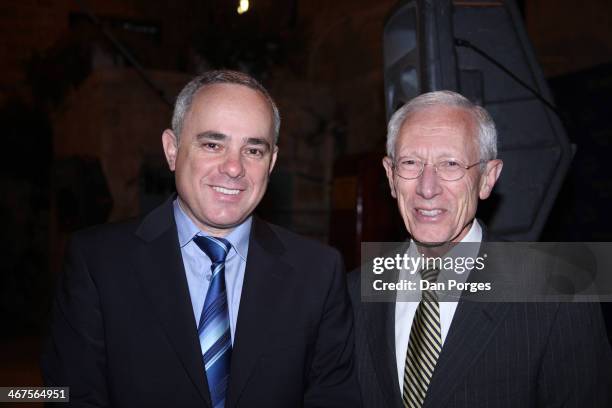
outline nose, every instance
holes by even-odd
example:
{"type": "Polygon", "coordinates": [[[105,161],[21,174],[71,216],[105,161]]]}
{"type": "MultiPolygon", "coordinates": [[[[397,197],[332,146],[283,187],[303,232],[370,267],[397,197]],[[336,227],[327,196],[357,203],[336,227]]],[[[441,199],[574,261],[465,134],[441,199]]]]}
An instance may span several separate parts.
{"type": "Polygon", "coordinates": [[[431,199],[433,198],[442,192],[442,190],[436,170],[433,165],[424,165],[423,172],[417,180],[417,184],[416,193],[426,199],[431,199]]]}
{"type": "Polygon", "coordinates": [[[219,169],[221,173],[226,175],[231,178],[239,178],[244,176],[245,170],[241,155],[237,152],[228,152],[228,153],[221,164],[219,169]]]}

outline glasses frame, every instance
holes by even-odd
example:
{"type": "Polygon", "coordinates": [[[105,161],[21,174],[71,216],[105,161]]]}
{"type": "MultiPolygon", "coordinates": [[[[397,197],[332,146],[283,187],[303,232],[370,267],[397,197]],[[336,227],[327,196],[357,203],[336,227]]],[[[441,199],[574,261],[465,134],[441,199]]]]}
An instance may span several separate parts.
{"type": "Polygon", "coordinates": [[[400,175],[398,169],[397,161],[392,161],[392,167],[396,175],[401,178],[407,180],[414,180],[420,178],[424,172],[425,166],[429,165],[433,166],[436,174],[441,180],[448,181],[457,181],[463,178],[469,169],[475,166],[481,164],[486,163],[490,160],[480,160],[472,164],[468,165],[463,165],[462,161],[454,160],[465,170],[459,178],[449,180],[442,177],[438,171],[438,166],[441,162],[450,160],[444,160],[437,163],[428,163],[421,161],[419,161],[422,165],[420,170],[417,176],[409,178],[400,175]]]}

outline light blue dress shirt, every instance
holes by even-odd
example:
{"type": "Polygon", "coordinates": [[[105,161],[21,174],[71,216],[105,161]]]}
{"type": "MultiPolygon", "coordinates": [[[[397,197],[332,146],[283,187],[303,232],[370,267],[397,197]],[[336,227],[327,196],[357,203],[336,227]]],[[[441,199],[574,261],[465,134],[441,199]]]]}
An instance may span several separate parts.
{"type": "MultiPolygon", "coordinates": [[[[185,213],[176,198],[173,203],[174,215],[177,227],[179,243],[180,247],[195,319],[194,323],[197,328],[211,278],[211,261],[208,257],[195,243],[192,238],[198,235],[206,236],[185,213]]],[[[251,216],[224,238],[230,242],[232,246],[225,261],[225,277],[230,323],[231,338],[233,345],[244,277],[249,244],[249,239],[252,222],[251,216]]]]}

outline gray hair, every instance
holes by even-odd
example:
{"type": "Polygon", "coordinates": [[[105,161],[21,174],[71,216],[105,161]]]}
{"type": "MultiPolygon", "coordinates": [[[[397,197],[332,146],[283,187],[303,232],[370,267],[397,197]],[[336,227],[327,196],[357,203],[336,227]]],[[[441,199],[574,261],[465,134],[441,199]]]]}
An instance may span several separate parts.
{"type": "Polygon", "coordinates": [[[276,145],[278,142],[281,120],[278,108],[268,91],[255,79],[248,74],[236,71],[226,70],[212,70],[204,73],[194,78],[182,89],[177,98],[175,104],[171,123],[172,129],[176,136],[178,142],[183,127],[184,117],[190,109],[192,104],[194,95],[201,89],[212,84],[233,84],[242,85],[252,89],[260,93],[267,101],[273,113],[273,118],[274,140],[276,145]]]}
{"type": "Polygon", "coordinates": [[[455,92],[449,91],[436,91],[422,94],[414,98],[404,105],[393,114],[388,124],[386,149],[387,147],[387,155],[393,159],[395,158],[395,143],[401,127],[411,114],[429,107],[438,106],[457,107],[465,110],[470,113],[476,122],[478,129],[478,134],[479,160],[491,160],[497,158],[497,133],[493,120],[487,111],[483,108],[473,103],[463,96],[455,92]]]}

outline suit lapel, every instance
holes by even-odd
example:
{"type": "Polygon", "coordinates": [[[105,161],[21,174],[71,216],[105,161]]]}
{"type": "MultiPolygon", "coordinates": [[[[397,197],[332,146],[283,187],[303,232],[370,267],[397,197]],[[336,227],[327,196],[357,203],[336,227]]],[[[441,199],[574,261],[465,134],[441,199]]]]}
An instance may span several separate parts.
{"type": "Polygon", "coordinates": [[[252,226],[241,298],[232,355],[230,382],[226,402],[227,407],[235,406],[254,372],[256,367],[262,356],[262,352],[267,349],[268,341],[266,334],[272,332],[278,324],[278,315],[281,309],[277,304],[279,298],[277,294],[282,292],[284,279],[291,269],[289,265],[282,261],[281,256],[285,250],[283,244],[269,226],[264,222],[254,217],[252,226]]]}
{"type": "MultiPolygon", "coordinates": [[[[463,378],[463,373],[467,372],[480,356],[510,309],[510,305],[506,303],[491,303],[465,300],[462,296],[457,306],[446,340],[444,344],[431,380],[423,407],[439,407],[445,405],[455,389],[461,382],[463,378]]],[[[473,271],[468,278],[468,282],[474,282],[487,277],[473,271]]],[[[486,242],[494,239],[487,231],[484,225],[480,222],[483,231],[482,242],[486,242]]],[[[489,264],[486,269],[496,269],[495,264],[489,264]]],[[[479,257],[484,249],[481,245],[479,257]]]]}
{"type": "Polygon", "coordinates": [[[369,302],[363,304],[363,310],[366,323],[368,326],[368,341],[371,354],[371,358],[378,380],[380,386],[386,399],[384,406],[393,407],[398,407],[402,406],[401,393],[396,375],[397,367],[395,352],[395,302],[369,302]]]}
{"type": "Polygon", "coordinates": [[[424,407],[439,407],[444,406],[456,387],[462,382],[464,373],[470,370],[493,336],[500,323],[505,317],[509,309],[509,305],[504,303],[490,303],[466,301],[459,301],[448,335],[441,352],[428,389],[424,407]]]}
{"type": "MultiPolygon", "coordinates": [[[[364,319],[368,328],[367,333],[369,347],[371,355],[370,357],[381,389],[385,397],[385,402],[384,406],[391,407],[403,407],[402,395],[402,391],[399,386],[397,374],[397,369],[395,335],[395,308],[396,302],[384,301],[386,302],[362,302],[362,308],[364,315],[364,319]]],[[[399,270],[388,271],[389,276],[388,282],[397,282],[399,278],[399,270]]],[[[397,249],[392,253],[405,253],[408,248],[408,242],[404,242],[399,249],[397,249]]]]}
{"type": "Polygon", "coordinates": [[[133,262],[144,291],[152,306],[152,310],[156,315],[169,341],[194,385],[198,390],[206,405],[211,406],[210,397],[204,371],[199,342],[186,278],[178,241],[178,237],[173,215],[172,198],[145,218],[136,233],[143,241],[135,254],[133,262]]]}

